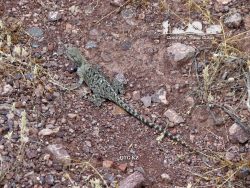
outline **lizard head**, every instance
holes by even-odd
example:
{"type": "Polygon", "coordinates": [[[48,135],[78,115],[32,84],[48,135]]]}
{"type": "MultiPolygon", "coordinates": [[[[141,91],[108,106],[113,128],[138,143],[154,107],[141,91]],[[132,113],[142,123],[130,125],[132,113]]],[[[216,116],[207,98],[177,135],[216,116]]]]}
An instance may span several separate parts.
{"type": "Polygon", "coordinates": [[[80,50],[78,48],[72,47],[68,47],[66,51],[67,57],[75,63],[78,65],[76,66],[81,66],[82,64],[82,63],[86,62],[86,60],[81,54],[80,50]]]}

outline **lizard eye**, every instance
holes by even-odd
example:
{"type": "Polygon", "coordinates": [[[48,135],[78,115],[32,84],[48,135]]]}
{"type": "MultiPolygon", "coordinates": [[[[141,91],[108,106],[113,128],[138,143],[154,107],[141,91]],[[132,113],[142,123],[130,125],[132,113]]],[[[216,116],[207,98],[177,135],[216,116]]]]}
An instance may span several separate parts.
{"type": "Polygon", "coordinates": [[[77,66],[69,66],[66,68],[69,73],[73,73],[77,71],[77,66]]]}
{"type": "Polygon", "coordinates": [[[76,72],[77,70],[77,66],[73,66],[75,67],[72,67],[72,72],[76,72]]]}

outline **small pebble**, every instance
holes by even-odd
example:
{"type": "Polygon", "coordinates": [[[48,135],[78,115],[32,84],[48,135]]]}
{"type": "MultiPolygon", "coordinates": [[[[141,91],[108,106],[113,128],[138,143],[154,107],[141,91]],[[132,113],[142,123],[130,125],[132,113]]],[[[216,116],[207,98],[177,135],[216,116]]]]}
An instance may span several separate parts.
{"type": "Polygon", "coordinates": [[[161,173],[161,177],[164,181],[171,182],[171,178],[170,177],[167,173],[163,173],[162,175],[161,173]]]}
{"type": "Polygon", "coordinates": [[[152,100],[151,96],[147,95],[149,96],[145,96],[141,98],[141,100],[143,103],[145,107],[150,107],[151,105],[152,100]]]}
{"type": "Polygon", "coordinates": [[[28,29],[27,32],[27,33],[33,37],[39,38],[43,37],[43,33],[44,34],[42,29],[38,27],[32,27],[28,29]]]}
{"type": "Polygon", "coordinates": [[[51,21],[59,21],[62,17],[62,15],[57,11],[52,11],[50,12],[49,12],[48,16],[48,20],[51,21]]]}

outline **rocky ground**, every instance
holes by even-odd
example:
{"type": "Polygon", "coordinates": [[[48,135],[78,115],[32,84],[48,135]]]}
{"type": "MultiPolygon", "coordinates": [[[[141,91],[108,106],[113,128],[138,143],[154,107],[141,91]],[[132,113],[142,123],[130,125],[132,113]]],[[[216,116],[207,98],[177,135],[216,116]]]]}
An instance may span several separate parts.
{"type": "Polygon", "coordinates": [[[134,0],[129,1],[119,0],[63,0],[59,1],[1,0],[0,5],[0,159],[0,187],[32,187],[36,188],[49,187],[118,187],[122,188],[149,187],[161,188],[166,187],[250,187],[250,141],[249,114],[250,105],[248,97],[250,92],[249,66],[250,8],[248,0],[134,0]],[[65,56],[65,49],[72,45],[78,47],[90,63],[98,65],[111,78],[117,77],[125,86],[124,99],[149,119],[164,126],[171,133],[179,136],[203,154],[196,154],[166,138],[162,139],[160,134],[144,125],[111,102],[107,101],[100,108],[81,98],[83,92],[88,88],[84,85],[73,91],[66,89],[77,83],[76,66],[65,56]]]}

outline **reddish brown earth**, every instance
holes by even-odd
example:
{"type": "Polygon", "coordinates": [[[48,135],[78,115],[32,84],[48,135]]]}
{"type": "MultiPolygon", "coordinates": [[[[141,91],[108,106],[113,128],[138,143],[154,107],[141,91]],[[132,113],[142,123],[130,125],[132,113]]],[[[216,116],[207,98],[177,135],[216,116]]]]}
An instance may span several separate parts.
{"type": "MultiPolygon", "coordinates": [[[[22,27],[26,32],[29,27],[36,26],[43,30],[43,38],[39,40],[31,38],[24,40],[23,46],[30,47],[33,57],[41,57],[38,64],[52,75],[57,82],[67,85],[71,85],[77,82],[78,78],[73,70],[76,66],[64,56],[65,45],[71,44],[80,48],[83,53],[91,63],[100,65],[102,70],[111,78],[117,73],[123,73],[128,81],[125,90],[124,98],[146,117],[164,125],[167,121],[163,114],[169,109],[173,109],[185,119],[185,123],[167,129],[174,134],[179,134],[183,139],[194,147],[201,150],[209,149],[224,156],[231,147],[237,146],[238,150],[234,165],[229,165],[215,157],[215,154],[208,153],[215,158],[190,153],[186,148],[172,142],[166,138],[160,142],[155,139],[160,135],[153,130],[149,129],[133,117],[125,113],[114,104],[107,101],[100,108],[81,98],[85,86],[73,91],[67,91],[48,81],[48,77],[41,71],[41,77],[33,82],[23,79],[16,78],[17,72],[10,75],[2,74],[1,87],[7,84],[12,85],[13,89],[10,95],[1,96],[0,103],[10,105],[15,102],[19,104],[13,118],[6,117],[9,112],[5,110],[1,111],[1,157],[2,165],[12,165],[19,160],[17,151],[20,146],[19,138],[20,130],[18,125],[21,119],[20,112],[25,109],[27,113],[27,126],[29,130],[29,140],[23,149],[23,158],[14,168],[8,171],[1,182],[1,187],[91,187],[90,180],[94,178],[105,179],[110,187],[114,187],[115,183],[120,181],[136,170],[143,171],[145,179],[145,187],[153,187],[157,188],[168,187],[213,187],[246,187],[250,185],[250,177],[240,175],[227,179],[236,169],[240,164],[246,161],[249,155],[250,147],[249,143],[240,144],[230,142],[228,131],[233,122],[221,109],[211,109],[218,119],[226,119],[220,126],[216,124],[206,104],[199,96],[196,75],[192,67],[192,60],[179,67],[173,67],[169,60],[165,57],[166,49],[175,42],[180,42],[197,48],[208,47],[210,51],[206,55],[211,55],[216,46],[211,40],[195,40],[189,39],[184,41],[172,40],[161,34],[162,22],[168,18],[173,25],[188,20],[188,7],[181,1],[165,1],[170,8],[170,12],[159,7],[158,1],[150,1],[148,5],[134,3],[130,3],[97,23],[103,17],[117,8],[108,1],[71,0],[51,1],[1,1],[0,15],[4,20],[7,16],[22,20],[22,27]],[[46,147],[53,144],[61,144],[71,157],[71,165],[65,166],[59,161],[55,160],[46,147]],[[153,94],[163,87],[167,92],[167,98],[168,104],[155,103],[150,107],[146,108],[141,101],[141,97],[153,94]],[[121,10],[132,8],[134,24],[128,24],[122,16],[121,10]],[[50,11],[59,11],[62,18],[57,21],[48,21],[48,15],[50,11]],[[54,129],[59,128],[58,132],[43,137],[37,133],[46,128],[54,129]],[[85,44],[89,41],[96,41],[97,48],[87,49],[85,44]],[[12,129],[14,138],[8,141],[5,136],[12,129]],[[68,9],[74,5],[79,8],[75,15],[68,9]],[[88,161],[96,170],[83,166],[88,161]],[[136,91],[141,93],[139,99],[132,94],[136,91]],[[86,15],[89,6],[94,10],[86,15]],[[169,175],[169,179],[161,178],[165,174],[169,175]],[[224,164],[228,168],[222,168],[224,164]]],[[[236,108],[244,120],[249,120],[249,113],[243,103],[238,101],[240,97],[225,97],[224,93],[229,91],[225,90],[213,91],[220,97],[218,101],[224,102],[236,108]]],[[[249,12],[249,4],[247,0],[233,1],[226,8],[239,10],[245,17],[249,12]]],[[[213,17],[218,18],[227,12],[223,11],[226,7],[214,2],[207,7],[213,17]]],[[[190,15],[192,20],[201,20],[205,18],[197,11],[193,10],[190,15]]],[[[244,25],[232,32],[239,33],[245,31],[244,25]]],[[[246,100],[246,96],[241,96],[241,100],[246,100]]],[[[244,86],[244,82],[238,84],[244,86]]]]}

